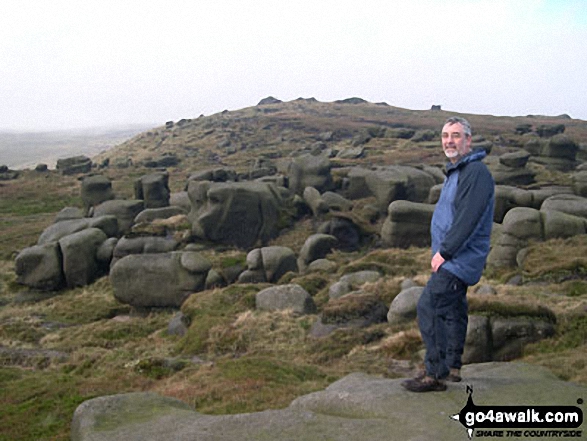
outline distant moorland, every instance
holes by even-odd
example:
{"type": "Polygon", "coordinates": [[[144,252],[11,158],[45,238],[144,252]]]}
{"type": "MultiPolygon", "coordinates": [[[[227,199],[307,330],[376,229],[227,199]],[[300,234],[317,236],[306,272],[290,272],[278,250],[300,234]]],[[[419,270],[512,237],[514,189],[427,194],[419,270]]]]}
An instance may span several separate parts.
{"type": "Polygon", "coordinates": [[[84,155],[92,157],[103,151],[119,144],[150,127],[146,125],[133,124],[129,125],[70,130],[48,131],[0,131],[0,165],[6,165],[12,169],[34,168],[37,164],[44,163],[50,168],[54,168],[57,160],[71,156],[84,155]]]}

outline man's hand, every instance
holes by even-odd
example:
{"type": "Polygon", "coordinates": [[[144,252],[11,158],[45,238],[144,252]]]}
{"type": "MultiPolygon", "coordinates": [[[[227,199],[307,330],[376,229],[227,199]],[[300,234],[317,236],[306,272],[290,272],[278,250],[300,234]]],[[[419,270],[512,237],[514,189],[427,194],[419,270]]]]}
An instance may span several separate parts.
{"type": "Polygon", "coordinates": [[[441,256],[439,252],[437,252],[433,257],[431,261],[431,265],[433,272],[437,272],[440,267],[445,261],[445,259],[441,256]]]}

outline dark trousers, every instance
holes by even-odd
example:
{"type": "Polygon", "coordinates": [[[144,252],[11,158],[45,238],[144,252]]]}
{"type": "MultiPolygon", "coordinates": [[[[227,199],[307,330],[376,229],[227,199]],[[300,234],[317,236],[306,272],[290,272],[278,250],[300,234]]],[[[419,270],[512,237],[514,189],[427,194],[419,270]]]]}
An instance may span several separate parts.
{"type": "Polygon", "coordinates": [[[468,320],[468,309],[466,294],[468,286],[456,276],[441,267],[438,271],[432,274],[419,300],[417,307],[418,323],[422,337],[426,347],[425,366],[427,375],[439,379],[446,377],[450,368],[460,369],[462,365],[461,357],[464,349],[468,320]]]}

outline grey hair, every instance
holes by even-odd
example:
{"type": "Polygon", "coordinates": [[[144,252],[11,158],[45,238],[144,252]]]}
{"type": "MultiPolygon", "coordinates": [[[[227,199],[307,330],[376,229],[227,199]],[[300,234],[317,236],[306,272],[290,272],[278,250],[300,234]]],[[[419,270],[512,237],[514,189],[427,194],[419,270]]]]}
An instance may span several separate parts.
{"type": "Polygon", "coordinates": [[[471,126],[469,122],[465,119],[461,117],[451,117],[446,120],[445,125],[447,124],[452,125],[458,123],[462,125],[465,134],[469,136],[472,136],[471,126]]]}

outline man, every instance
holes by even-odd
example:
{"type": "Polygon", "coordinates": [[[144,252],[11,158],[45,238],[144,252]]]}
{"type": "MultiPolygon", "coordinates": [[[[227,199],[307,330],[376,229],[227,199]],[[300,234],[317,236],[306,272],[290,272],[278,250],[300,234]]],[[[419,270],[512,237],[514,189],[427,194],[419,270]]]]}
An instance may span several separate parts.
{"type": "Polygon", "coordinates": [[[447,120],[442,130],[442,148],[449,160],[446,171],[447,177],[433,215],[431,226],[432,245],[431,276],[417,304],[418,325],[426,348],[425,373],[402,383],[405,388],[413,392],[446,391],[446,381],[460,381],[460,371],[468,321],[468,309],[466,297],[467,288],[479,281],[489,252],[494,202],[494,180],[482,160],[487,155],[483,149],[471,150],[472,138],[470,124],[464,118],[454,117],[447,120]]]}

